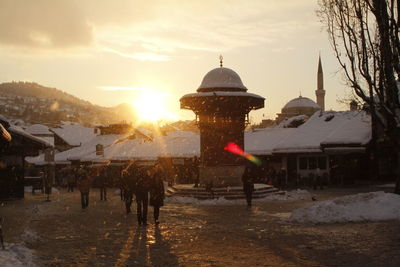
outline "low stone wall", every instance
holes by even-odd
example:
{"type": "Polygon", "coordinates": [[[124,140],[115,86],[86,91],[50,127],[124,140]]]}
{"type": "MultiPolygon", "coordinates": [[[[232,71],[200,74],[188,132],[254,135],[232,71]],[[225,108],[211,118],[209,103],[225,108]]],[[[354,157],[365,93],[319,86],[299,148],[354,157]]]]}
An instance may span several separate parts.
{"type": "Polygon", "coordinates": [[[245,168],[244,164],[239,166],[199,166],[200,184],[204,185],[209,184],[212,180],[212,187],[239,186],[243,185],[241,179],[245,168]]]}

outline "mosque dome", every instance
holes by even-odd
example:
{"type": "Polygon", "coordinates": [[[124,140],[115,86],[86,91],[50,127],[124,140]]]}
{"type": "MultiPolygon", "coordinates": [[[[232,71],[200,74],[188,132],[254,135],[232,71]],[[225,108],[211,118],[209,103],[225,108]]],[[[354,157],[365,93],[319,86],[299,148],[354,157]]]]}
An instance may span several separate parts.
{"type": "Polygon", "coordinates": [[[280,122],[284,120],[285,119],[301,115],[305,115],[309,117],[310,117],[316,112],[321,109],[319,105],[315,102],[309,98],[300,96],[300,97],[291,100],[282,108],[281,113],[278,114],[277,121],[280,122]]]}
{"type": "Polygon", "coordinates": [[[317,103],[310,99],[309,98],[300,96],[300,97],[290,100],[283,108],[283,109],[300,108],[312,108],[318,110],[320,109],[320,107],[317,103]]]}
{"type": "Polygon", "coordinates": [[[247,88],[244,86],[240,77],[236,72],[231,69],[223,67],[219,67],[212,70],[207,73],[204,77],[197,91],[200,92],[224,91],[240,91],[247,92],[247,88]]]}

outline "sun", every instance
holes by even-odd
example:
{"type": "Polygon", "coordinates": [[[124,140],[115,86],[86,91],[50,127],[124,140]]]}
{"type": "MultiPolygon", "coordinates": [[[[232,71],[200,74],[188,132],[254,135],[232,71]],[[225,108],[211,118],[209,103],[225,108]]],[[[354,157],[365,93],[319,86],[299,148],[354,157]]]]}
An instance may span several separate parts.
{"type": "Polygon", "coordinates": [[[175,117],[167,110],[168,94],[146,89],[143,89],[137,96],[134,100],[132,104],[138,116],[139,120],[144,121],[157,122],[157,121],[170,119],[175,117]]]}

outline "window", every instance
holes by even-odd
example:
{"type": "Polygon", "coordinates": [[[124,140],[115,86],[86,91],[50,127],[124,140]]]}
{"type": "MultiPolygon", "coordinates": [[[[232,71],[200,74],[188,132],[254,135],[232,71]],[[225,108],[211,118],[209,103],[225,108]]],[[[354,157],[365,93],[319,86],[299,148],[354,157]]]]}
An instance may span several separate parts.
{"type": "Polygon", "coordinates": [[[322,170],[325,170],[327,168],[326,157],[318,157],[318,168],[322,170]]]}
{"type": "Polygon", "coordinates": [[[310,157],[308,158],[309,168],[311,170],[313,170],[317,168],[317,158],[315,157],[310,157]]]}
{"type": "Polygon", "coordinates": [[[306,157],[300,157],[299,160],[299,169],[302,170],[306,170],[308,166],[308,158],[306,157]]]}

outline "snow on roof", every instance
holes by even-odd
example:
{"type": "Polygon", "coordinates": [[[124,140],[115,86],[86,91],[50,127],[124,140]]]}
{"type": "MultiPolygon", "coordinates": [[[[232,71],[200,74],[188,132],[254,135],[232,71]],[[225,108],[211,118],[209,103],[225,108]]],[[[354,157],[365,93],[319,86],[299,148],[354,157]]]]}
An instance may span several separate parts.
{"type": "Polygon", "coordinates": [[[242,96],[253,97],[258,98],[265,99],[265,98],[256,94],[244,92],[230,91],[229,92],[225,91],[215,91],[211,92],[206,92],[192,93],[184,95],[182,98],[195,97],[200,97],[219,96],[242,96]]]}
{"type": "Polygon", "coordinates": [[[264,129],[260,129],[253,131],[245,131],[245,151],[248,153],[258,155],[271,155],[274,148],[297,129],[293,128],[266,128],[264,129]]]}
{"type": "MultiPolygon", "coordinates": [[[[317,112],[305,123],[297,128],[268,128],[245,132],[245,151],[252,154],[259,155],[270,155],[274,153],[315,153],[322,152],[321,147],[321,143],[326,144],[337,144],[338,146],[349,144],[362,146],[366,144],[370,141],[370,118],[364,111],[354,111],[336,112],[330,111],[321,113],[317,112]]],[[[177,131],[175,132],[170,132],[165,136],[157,134],[151,139],[141,138],[127,139],[128,135],[100,135],[78,147],[56,154],[55,159],[56,163],[65,162],[69,160],[79,159],[83,161],[88,161],[102,158],[110,160],[151,159],[153,160],[159,157],[191,157],[200,155],[200,134],[187,131],[177,131]],[[104,147],[104,156],[96,155],[96,145],[101,143],[104,147]]],[[[44,159],[37,158],[39,162],[44,159]]]]}
{"type": "Polygon", "coordinates": [[[53,134],[49,129],[47,126],[40,124],[32,124],[34,125],[27,126],[25,129],[25,131],[29,133],[34,135],[37,134],[53,134]]]}
{"type": "Polygon", "coordinates": [[[306,121],[309,117],[306,115],[299,115],[297,116],[293,116],[295,117],[288,118],[282,121],[277,127],[282,128],[286,128],[291,125],[294,121],[306,121]]]}
{"type": "Polygon", "coordinates": [[[30,140],[42,144],[40,145],[44,145],[46,147],[53,147],[53,145],[45,140],[41,138],[34,136],[27,132],[25,130],[20,127],[15,125],[11,125],[7,130],[12,134],[10,135],[16,134],[24,137],[30,140]]]}
{"type": "MultiPolygon", "coordinates": [[[[104,158],[112,160],[150,159],[154,160],[160,157],[191,157],[200,155],[200,137],[198,133],[186,132],[180,131],[182,132],[170,132],[167,136],[159,135],[155,136],[152,141],[147,141],[143,139],[131,139],[121,142],[113,144],[104,149],[104,158]]],[[[93,160],[102,157],[97,155],[93,152],[85,156],[83,160],[93,160]]]]}
{"type": "Polygon", "coordinates": [[[300,97],[290,100],[283,108],[284,109],[288,108],[307,107],[317,108],[320,109],[320,106],[312,100],[306,97],[304,97],[300,96],[300,97]]]}
{"type": "Polygon", "coordinates": [[[64,125],[63,125],[59,128],[52,128],[51,131],[52,131],[70,145],[73,146],[78,146],[94,138],[96,135],[93,128],[84,127],[84,126],[77,124],[66,124],[64,125]]]}
{"type": "Polygon", "coordinates": [[[54,146],[54,137],[42,136],[36,136],[39,138],[45,141],[53,146],[54,146]]]}
{"type": "Polygon", "coordinates": [[[326,112],[317,112],[306,122],[297,128],[291,135],[287,137],[285,141],[276,146],[272,153],[282,153],[321,152],[321,144],[331,144],[343,145],[350,144],[365,145],[371,140],[370,117],[363,111],[342,111],[338,112],[330,111],[326,112]]]}
{"type": "Polygon", "coordinates": [[[333,132],[331,132],[321,144],[326,145],[332,145],[336,144],[340,145],[353,144],[366,145],[370,141],[372,137],[371,132],[371,117],[364,112],[355,111],[351,113],[355,116],[353,118],[345,120],[341,126],[336,128],[333,132]]]}
{"type": "Polygon", "coordinates": [[[225,88],[236,88],[240,89],[247,90],[245,86],[243,84],[240,77],[236,72],[231,69],[222,67],[220,67],[212,70],[207,73],[204,77],[198,89],[202,89],[225,88]]]}
{"type": "MultiPolygon", "coordinates": [[[[80,146],[58,153],[56,153],[54,159],[56,164],[66,164],[70,163],[69,160],[79,160],[92,153],[96,153],[96,145],[101,143],[104,147],[104,149],[117,141],[127,136],[125,135],[99,135],[94,138],[88,142],[84,143],[80,146]]],[[[44,158],[40,156],[34,158],[30,158],[28,161],[34,164],[38,164],[38,165],[43,163],[44,158]]]]}

